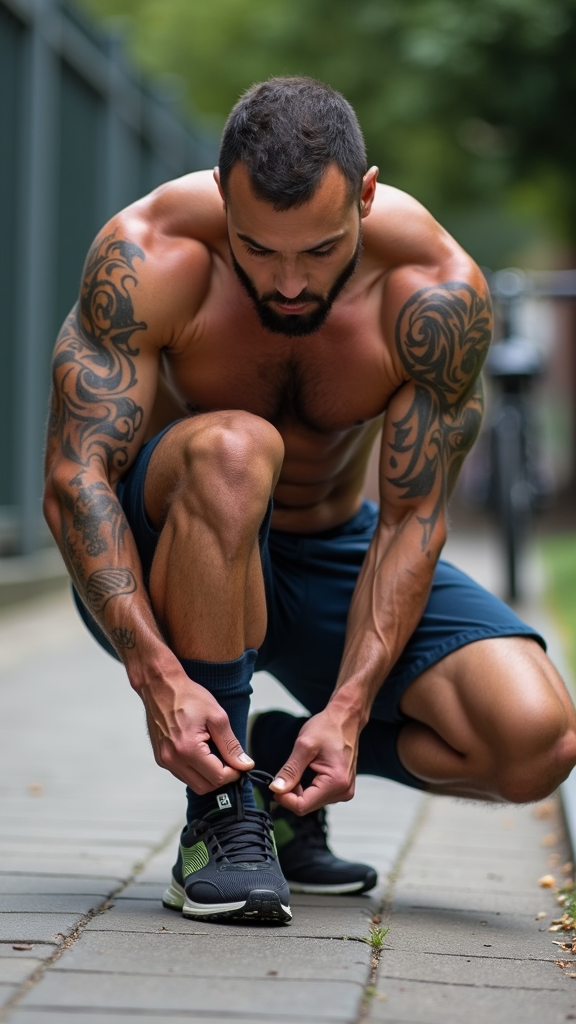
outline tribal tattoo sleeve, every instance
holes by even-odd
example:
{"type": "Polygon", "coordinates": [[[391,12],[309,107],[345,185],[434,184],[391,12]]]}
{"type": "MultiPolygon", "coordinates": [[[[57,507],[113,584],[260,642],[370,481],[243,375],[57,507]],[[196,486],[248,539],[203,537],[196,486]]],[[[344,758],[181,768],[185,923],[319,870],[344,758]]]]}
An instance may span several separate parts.
{"type": "Polygon", "coordinates": [[[386,480],[400,499],[426,505],[426,513],[417,516],[422,528],[421,548],[430,555],[429,547],[438,518],[453,488],[461,466],[479,431],[483,409],[483,396],[480,372],[490,343],[492,319],[490,298],[487,292],[480,293],[466,283],[451,282],[419,290],[406,302],[397,319],[395,334],[396,349],[412,385],[410,406],[399,418],[393,418],[384,457],[386,462],[386,480]]]}
{"type": "MultiPolygon", "coordinates": [[[[116,232],[97,239],[86,260],[79,301],[66,320],[57,341],[53,361],[53,386],[48,430],[47,471],[59,464],[70,468],[70,478],[64,481],[62,508],[62,546],[73,574],[88,605],[97,615],[113,597],[133,593],[137,585],[132,570],[120,564],[122,540],[128,524],[109,482],[117,479],[128,465],[143,418],[143,410],[137,401],[138,385],[136,365],[138,332],[145,331],[147,324],[135,318],[133,296],[138,286],[138,270],[145,257],[143,251],[132,242],[116,237],[116,232]]],[[[119,646],[133,646],[131,631],[120,629],[116,638],[119,646]]]]}

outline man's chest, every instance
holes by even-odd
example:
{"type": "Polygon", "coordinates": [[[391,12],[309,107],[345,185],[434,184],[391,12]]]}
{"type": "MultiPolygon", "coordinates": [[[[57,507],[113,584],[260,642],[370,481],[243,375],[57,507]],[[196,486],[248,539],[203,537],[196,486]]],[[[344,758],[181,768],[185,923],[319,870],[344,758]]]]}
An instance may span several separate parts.
{"type": "Polygon", "coordinates": [[[191,412],[205,412],[218,409],[240,408],[263,417],[278,426],[298,425],[322,433],[346,431],[380,415],[400,383],[389,348],[380,328],[377,303],[370,301],[335,305],[324,327],[316,333],[295,338],[269,332],[261,327],[251,306],[221,299],[207,304],[190,337],[167,356],[172,384],[191,412]]]}

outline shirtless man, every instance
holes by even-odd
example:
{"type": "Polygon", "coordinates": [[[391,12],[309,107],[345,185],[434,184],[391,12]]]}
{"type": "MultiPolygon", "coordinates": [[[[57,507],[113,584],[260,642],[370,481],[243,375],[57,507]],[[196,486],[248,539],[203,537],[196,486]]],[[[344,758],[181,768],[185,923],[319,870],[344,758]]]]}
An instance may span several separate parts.
{"type": "Polygon", "coordinates": [[[311,891],[362,891],[375,884],[371,868],[337,860],[326,847],[321,810],[327,803],[352,799],[357,770],[436,792],[491,801],[534,801],[551,793],[576,762],[576,718],[569,696],[533,630],[459,571],[438,559],[446,537],[446,504],[463,459],[477,436],[482,414],[481,368],[490,339],[490,300],[483,276],[468,256],[413,198],[377,182],[377,167],[367,169],[363,138],[350,105],[330,88],[307,79],[275,79],[250,89],[232,111],[224,132],[218,169],[172,181],[123,211],[103,227],[87,257],[79,301],[62,328],[55,350],[44,511],[72,575],[81,613],[97,640],[124,663],[131,684],[143,701],[156,762],[188,785],[188,817],[165,903],[192,917],[245,917],[289,920],[289,887],[311,891]],[[257,718],[247,754],[246,732],[253,666],[270,670],[312,713],[306,720],[271,711],[257,718]],[[379,509],[361,497],[367,461],[383,422],[379,509]],[[280,862],[262,796],[271,796],[280,862]],[[254,768],[275,775],[270,788],[254,768]]]}

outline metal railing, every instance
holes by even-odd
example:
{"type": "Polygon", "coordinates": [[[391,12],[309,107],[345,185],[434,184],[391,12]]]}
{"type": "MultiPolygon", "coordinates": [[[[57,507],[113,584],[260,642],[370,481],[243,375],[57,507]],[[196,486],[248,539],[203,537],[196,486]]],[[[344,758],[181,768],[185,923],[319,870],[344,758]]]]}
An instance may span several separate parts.
{"type": "Polygon", "coordinates": [[[31,554],[44,544],[46,532],[41,513],[42,440],[47,411],[50,355],[58,327],[74,301],[84,256],[92,237],[110,215],[164,181],[216,162],[217,143],[179,118],[168,95],[149,87],[125,61],[120,32],[98,33],[66,0],[0,0],[0,311],[0,553],[31,554]]]}

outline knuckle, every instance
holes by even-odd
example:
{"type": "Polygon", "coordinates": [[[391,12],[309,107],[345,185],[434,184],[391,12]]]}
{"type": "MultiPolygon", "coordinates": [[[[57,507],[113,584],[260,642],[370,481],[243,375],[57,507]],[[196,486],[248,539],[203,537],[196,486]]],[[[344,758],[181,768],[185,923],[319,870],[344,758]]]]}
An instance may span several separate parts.
{"type": "Polygon", "coordinates": [[[280,773],[283,776],[287,776],[291,779],[297,779],[299,776],[299,771],[297,766],[291,759],[285,763],[280,773]]]}

